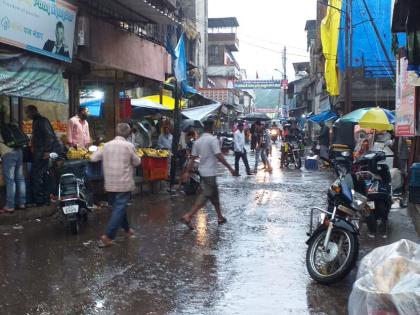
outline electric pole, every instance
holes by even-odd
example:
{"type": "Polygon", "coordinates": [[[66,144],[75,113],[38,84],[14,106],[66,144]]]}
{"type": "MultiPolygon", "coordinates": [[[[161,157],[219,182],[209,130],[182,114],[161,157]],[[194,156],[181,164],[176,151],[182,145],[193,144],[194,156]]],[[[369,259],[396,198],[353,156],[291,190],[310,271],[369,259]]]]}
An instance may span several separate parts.
{"type": "Polygon", "coordinates": [[[352,111],[352,70],[353,48],[353,32],[352,17],[353,9],[352,11],[353,0],[347,0],[346,2],[345,19],[346,23],[345,24],[345,57],[346,63],[344,92],[345,96],[344,115],[352,111]]]}
{"type": "Polygon", "coordinates": [[[283,57],[283,81],[282,85],[283,93],[283,106],[285,109],[286,105],[286,88],[287,72],[286,74],[287,68],[287,59],[286,50],[286,46],[284,46],[283,57]]]}

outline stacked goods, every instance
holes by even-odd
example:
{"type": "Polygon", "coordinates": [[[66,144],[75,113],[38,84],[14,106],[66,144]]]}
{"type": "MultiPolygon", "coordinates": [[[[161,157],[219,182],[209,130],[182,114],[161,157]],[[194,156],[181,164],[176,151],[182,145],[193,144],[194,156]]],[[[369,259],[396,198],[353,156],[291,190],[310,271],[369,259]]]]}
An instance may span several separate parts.
{"type": "Polygon", "coordinates": [[[26,120],[22,122],[22,129],[23,129],[22,131],[26,134],[32,134],[32,121],[30,121],[26,120]]]}
{"type": "Polygon", "coordinates": [[[159,150],[147,148],[138,148],[136,152],[140,157],[147,156],[145,157],[162,158],[168,158],[172,155],[171,154],[169,150],[159,150]]]}
{"type": "Polygon", "coordinates": [[[76,149],[74,148],[70,148],[67,153],[67,159],[72,160],[90,159],[90,154],[88,151],[88,150],[80,148],[76,149]]]}
{"type": "MultiPolygon", "coordinates": [[[[51,124],[53,128],[54,131],[58,133],[66,133],[67,131],[67,124],[60,121],[52,121],[51,124]]],[[[24,133],[27,134],[32,134],[32,121],[28,120],[26,120],[22,122],[22,128],[24,133]]]]}
{"type": "Polygon", "coordinates": [[[59,121],[58,120],[56,121],[52,121],[51,124],[55,132],[66,133],[67,131],[67,124],[59,121]]]}

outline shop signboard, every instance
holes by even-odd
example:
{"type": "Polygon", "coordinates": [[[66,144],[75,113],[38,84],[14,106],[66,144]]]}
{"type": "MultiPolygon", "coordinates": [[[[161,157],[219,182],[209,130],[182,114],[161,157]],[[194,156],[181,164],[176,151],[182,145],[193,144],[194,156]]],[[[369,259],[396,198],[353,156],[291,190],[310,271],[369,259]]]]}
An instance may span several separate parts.
{"type": "Polygon", "coordinates": [[[399,60],[398,70],[396,84],[396,121],[395,130],[396,136],[405,136],[410,137],[416,135],[415,125],[416,126],[416,103],[415,87],[410,84],[409,79],[408,70],[407,72],[408,61],[405,57],[399,60]]]}
{"type": "Polygon", "coordinates": [[[77,8],[74,6],[62,0],[0,0],[0,42],[4,43],[67,62],[71,62],[73,54],[73,46],[77,8]]]}
{"type": "Polygon", "coordinates": [[[51,63],[37,57],[29,56],[24,54],[2,53],[0,55],[0,95],[5,95],[28,98],[32,99],[62,103],[67,103],[68,99],[66,95],[65,85],[62,73],[63,71],[60,65],[51,63]]]}
{"type": "Polygon", "coordinates": [[[234,83],[234,87],[238,89],[246,90],[249,89],[280,89],[282,86],[282,81],[278,80],[243,80],[241,81],[237,81],[234,83]]]}

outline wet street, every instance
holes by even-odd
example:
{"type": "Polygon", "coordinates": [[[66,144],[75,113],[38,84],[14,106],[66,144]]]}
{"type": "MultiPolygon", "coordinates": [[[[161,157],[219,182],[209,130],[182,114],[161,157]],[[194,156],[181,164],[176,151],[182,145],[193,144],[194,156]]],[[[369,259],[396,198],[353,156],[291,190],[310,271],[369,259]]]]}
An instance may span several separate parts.
{"type": "MultiPolygon", "coordinates": [[[[104,230],[109,214],[107,210],[93,215],[78,236],[72,236],[54,217],[25,223],[21,226],[0,227],[0,314],[236,314],[347,314],[347,299],[356,275],[356,270],[339,284],[328,287],[316,284],[307,274],[305,262],[308,217],[311,206],[321,206],[325,204],[326,191],[333,178],[330,171],[280,170],[276,153],[273,159],[274,171],[271,175],[260,170],[256,176],[230,177],[221,169],[224,175],[219,179],[223,210],[228,220],[227,224],[219,226],[213,209],[210,205],[201,211],[195,221],[196,230],[192,232],[179,222],[181,215],[190,208],[195,197],[171,196],[165,191],[152,195],[138,196],[128,212],[138,238],[125,240],[121,234],[112,248],[102,249],[97,247],[97,239],[104,230]]],[[[405,238],[417,241],[411,221],[398,208],[391,213],[391,224],[388,239],[369,240],[364,232],[361,237],[361,257],[375,247],[405,238]]],[[[255,158],[249,155],[250,162],[255,158]]]]}

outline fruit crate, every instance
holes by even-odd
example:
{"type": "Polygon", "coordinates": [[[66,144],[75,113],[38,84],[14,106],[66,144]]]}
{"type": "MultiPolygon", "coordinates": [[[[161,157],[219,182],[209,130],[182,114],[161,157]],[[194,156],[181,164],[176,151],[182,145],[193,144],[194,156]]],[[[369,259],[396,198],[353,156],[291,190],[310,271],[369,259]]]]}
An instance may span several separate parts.
{"type": "Polygon", "coordinates": [[[168,179],[168,158],[143,157],[142,160],[143,176],[146,181],[155,181],[164,180],[168,179]]]}

